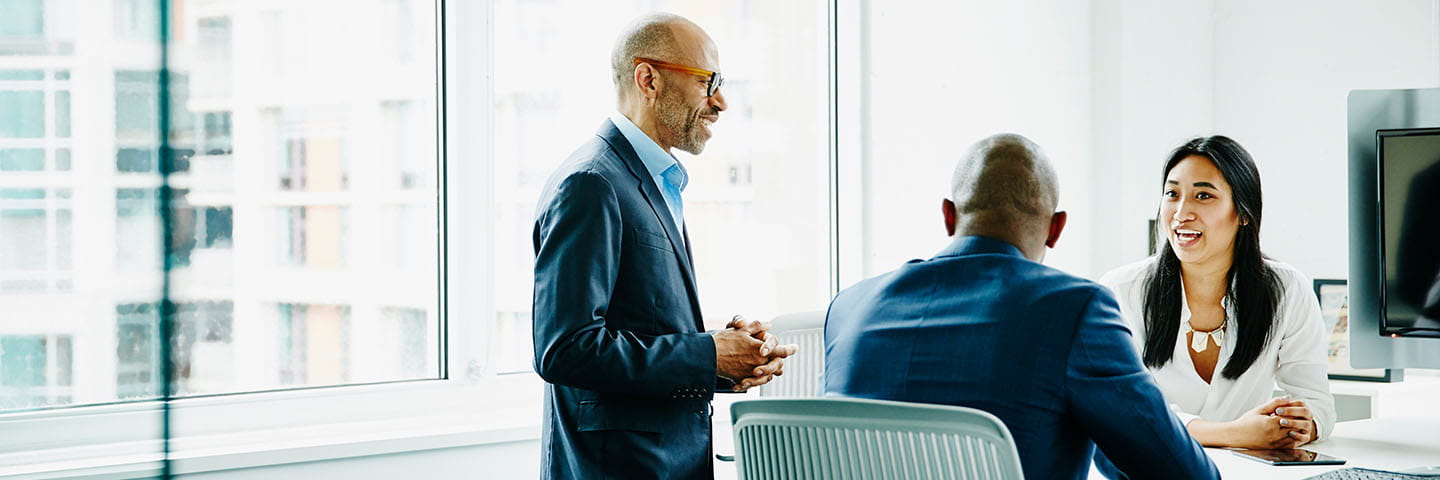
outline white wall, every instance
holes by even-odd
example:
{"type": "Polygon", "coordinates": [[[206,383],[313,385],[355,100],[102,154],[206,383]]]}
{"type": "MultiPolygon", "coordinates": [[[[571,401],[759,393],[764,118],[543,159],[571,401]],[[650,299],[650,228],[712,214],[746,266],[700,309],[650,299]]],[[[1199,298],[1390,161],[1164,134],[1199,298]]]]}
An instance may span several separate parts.
{"type": "Polygon", "coordinates": [[[928,258],[946,243],[937,210],[959,153],[975,140],[994,132],[1011,131],[1027,135],[1047,149],[1062,177],[1062,208],[1070,212],[1070,226],[1046,263],[1090,277],[1146,256],[1147,221],[1154,216],[1161,167],[1168,151],[1194,136],[1222,134],[1238,139],[1256,158],[1263,176],[1266,203],[1262,245],[1268,254],[1319,278],[1346,278],[1347,266],[1345,156],[1345,96],[1351,89],[1440,87],[1440,8],[1435,0],[1373,2],[1273,0],[1260,1],[1220,0],[1186,2],[1096,1],[1088,3],[1032,0],[1002,3],[964,2],[936,5],[907,2],[869,3],[869,41],[866,60],[867,130],[864,139],[864,275],[889,271],[908,258],[928,258]]]}
{"type": "Polygon", "coordinates": [[[1440,87],[1440,3],[1433,0],[1404,0],[1377,2],[1323,1],[1215,1],[1214,131],[1234,137],[1252,153],[1259,164],[1264,184],[1265,202],[1262,247],[1272,257],[1290,263],[1315,278],[1348,278],[1346,94],[1353,89],[1440,87]]]}
{"type": "Polygon", "coordinates": [[[1159,177],[1167,152],[1192,136],[1221,134],[1233,137],[1253,154],[1261,170],[1265,201],[1262,246],[1266,253],[1317,278],[1347,278],[1348,266],[1346,156],[1346,96],[1351,89],[1440,87],[1440,8],[1435,0],[1410,0],[1389,2],[1216,0],[1179,5],[1142,2],[1096,2],[1096,159],[1093,174],[1097,192],[1116,192],[1093,197],[1097,212],[1115,212],[1096,220],[1093,275],[1145,256],[1146,220],[1155,215],[1159,177]]]}
{"type": "Polygon", "coordinates": [[[1159,194],[1158,182],[1167,153],[1188,138],[1210,132],[1213,121],[1213,86],[1211,67],[1213,60],[1212,8],[1209,2],[1129,2],[1099,1],[1094,4],[1094,80],[1093,161],[1087,177],[1094,187],[1088,210],[1071,213],[1071,222],[1089,223],[1093,233],[1090,270],[1073,272],[1097,278],[1107,270],[1143,258],[1148,252],[1148,220],[1155,217],[1159,194]]]}
{"type": "MultiPolygon", "coordinates": [[[[863,165],[864,277],[892,270],[910,258],[929,258],[948,243],[941,216],[941,200],[949,196],[950,175],[964,150],[977,140],[998,132],[1016,132],[1031,138],[1047,150],[1061,178],[1061,209],[1086,210],[1091,191],[1087,179],[1091,161],[1091,114],[1090,17],[1087,3],[1062,0],[1026,0],[1006,2],[953,2],[891,1],[869,3],[869,30],[864,91],[868,96],[863,165]]],[[[1089,270],[1090,223],[1077,221],[1069,227],[1058,249],[1052,252],[1048,263],[1077,271],[1089,270]]]]}

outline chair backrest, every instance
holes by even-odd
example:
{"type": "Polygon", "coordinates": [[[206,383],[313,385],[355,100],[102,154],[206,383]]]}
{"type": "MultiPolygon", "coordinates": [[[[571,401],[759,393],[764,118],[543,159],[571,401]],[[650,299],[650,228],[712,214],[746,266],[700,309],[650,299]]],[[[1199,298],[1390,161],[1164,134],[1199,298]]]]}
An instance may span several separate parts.
{"type": "Polygon", "coordinates": [[[731,406],[739,479],[1020,479],[1024,477],[1014,440],[999,418],[980,410],[964,407],[836,397],[814,398],[741,400],[731,406]]]}
{"type": "Polygon", "coordinates": [[[765,385],[758,388],[760,397],[813,397],[818,394],[819,380],[824,371],[824,346],[823,331],[825,311],[814,311],[781,315],[771,320],[771,333],[777,336],[780,343],[794,343],[800,347],[796,355],[785,359],[783,374],[765,385]]]}

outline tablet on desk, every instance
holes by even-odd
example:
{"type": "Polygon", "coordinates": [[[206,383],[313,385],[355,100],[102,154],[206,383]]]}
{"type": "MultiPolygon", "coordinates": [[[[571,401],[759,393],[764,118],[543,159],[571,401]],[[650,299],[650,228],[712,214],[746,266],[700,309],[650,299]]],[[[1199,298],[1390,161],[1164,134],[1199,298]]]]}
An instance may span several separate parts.
{"type": "Polygon", "coordinates": [[[1260,462],[1278,466],[1289,465],[1341,465],[1347,462],[1343,459],[1303,449],[1280,449],[1258,450],[1238,449],[1231,451],[1237,455],[1260,462]]]}

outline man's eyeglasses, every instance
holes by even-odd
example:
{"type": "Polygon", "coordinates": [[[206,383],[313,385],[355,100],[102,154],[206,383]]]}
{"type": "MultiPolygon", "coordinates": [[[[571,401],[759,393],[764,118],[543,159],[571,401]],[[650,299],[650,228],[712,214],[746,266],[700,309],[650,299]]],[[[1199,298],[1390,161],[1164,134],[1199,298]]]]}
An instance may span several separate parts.
{"type": "Polygon", "coordinates": [[[637,66],[643,63],[649,64],[655,68],[683,72],[699,76],[708,78],[706,97],[713,97],[718,91],[724,83],[724,78],[720,73],[707,70],[640,57],[635,57],[632,65],[637,66]]]}

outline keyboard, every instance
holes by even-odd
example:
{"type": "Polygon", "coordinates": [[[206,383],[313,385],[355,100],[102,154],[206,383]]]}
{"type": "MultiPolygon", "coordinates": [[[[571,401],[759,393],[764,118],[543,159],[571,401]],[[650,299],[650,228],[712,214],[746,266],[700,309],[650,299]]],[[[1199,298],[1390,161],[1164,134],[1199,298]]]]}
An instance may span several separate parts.
{"type": "Polygon", "coordinates": [[[1440,479],[1440,477],[1427,475],[1409,474],[1362,468],[1343,468],[1305,479],[1308,480],[1422,480],[1433,480],[1440,479]]]}

